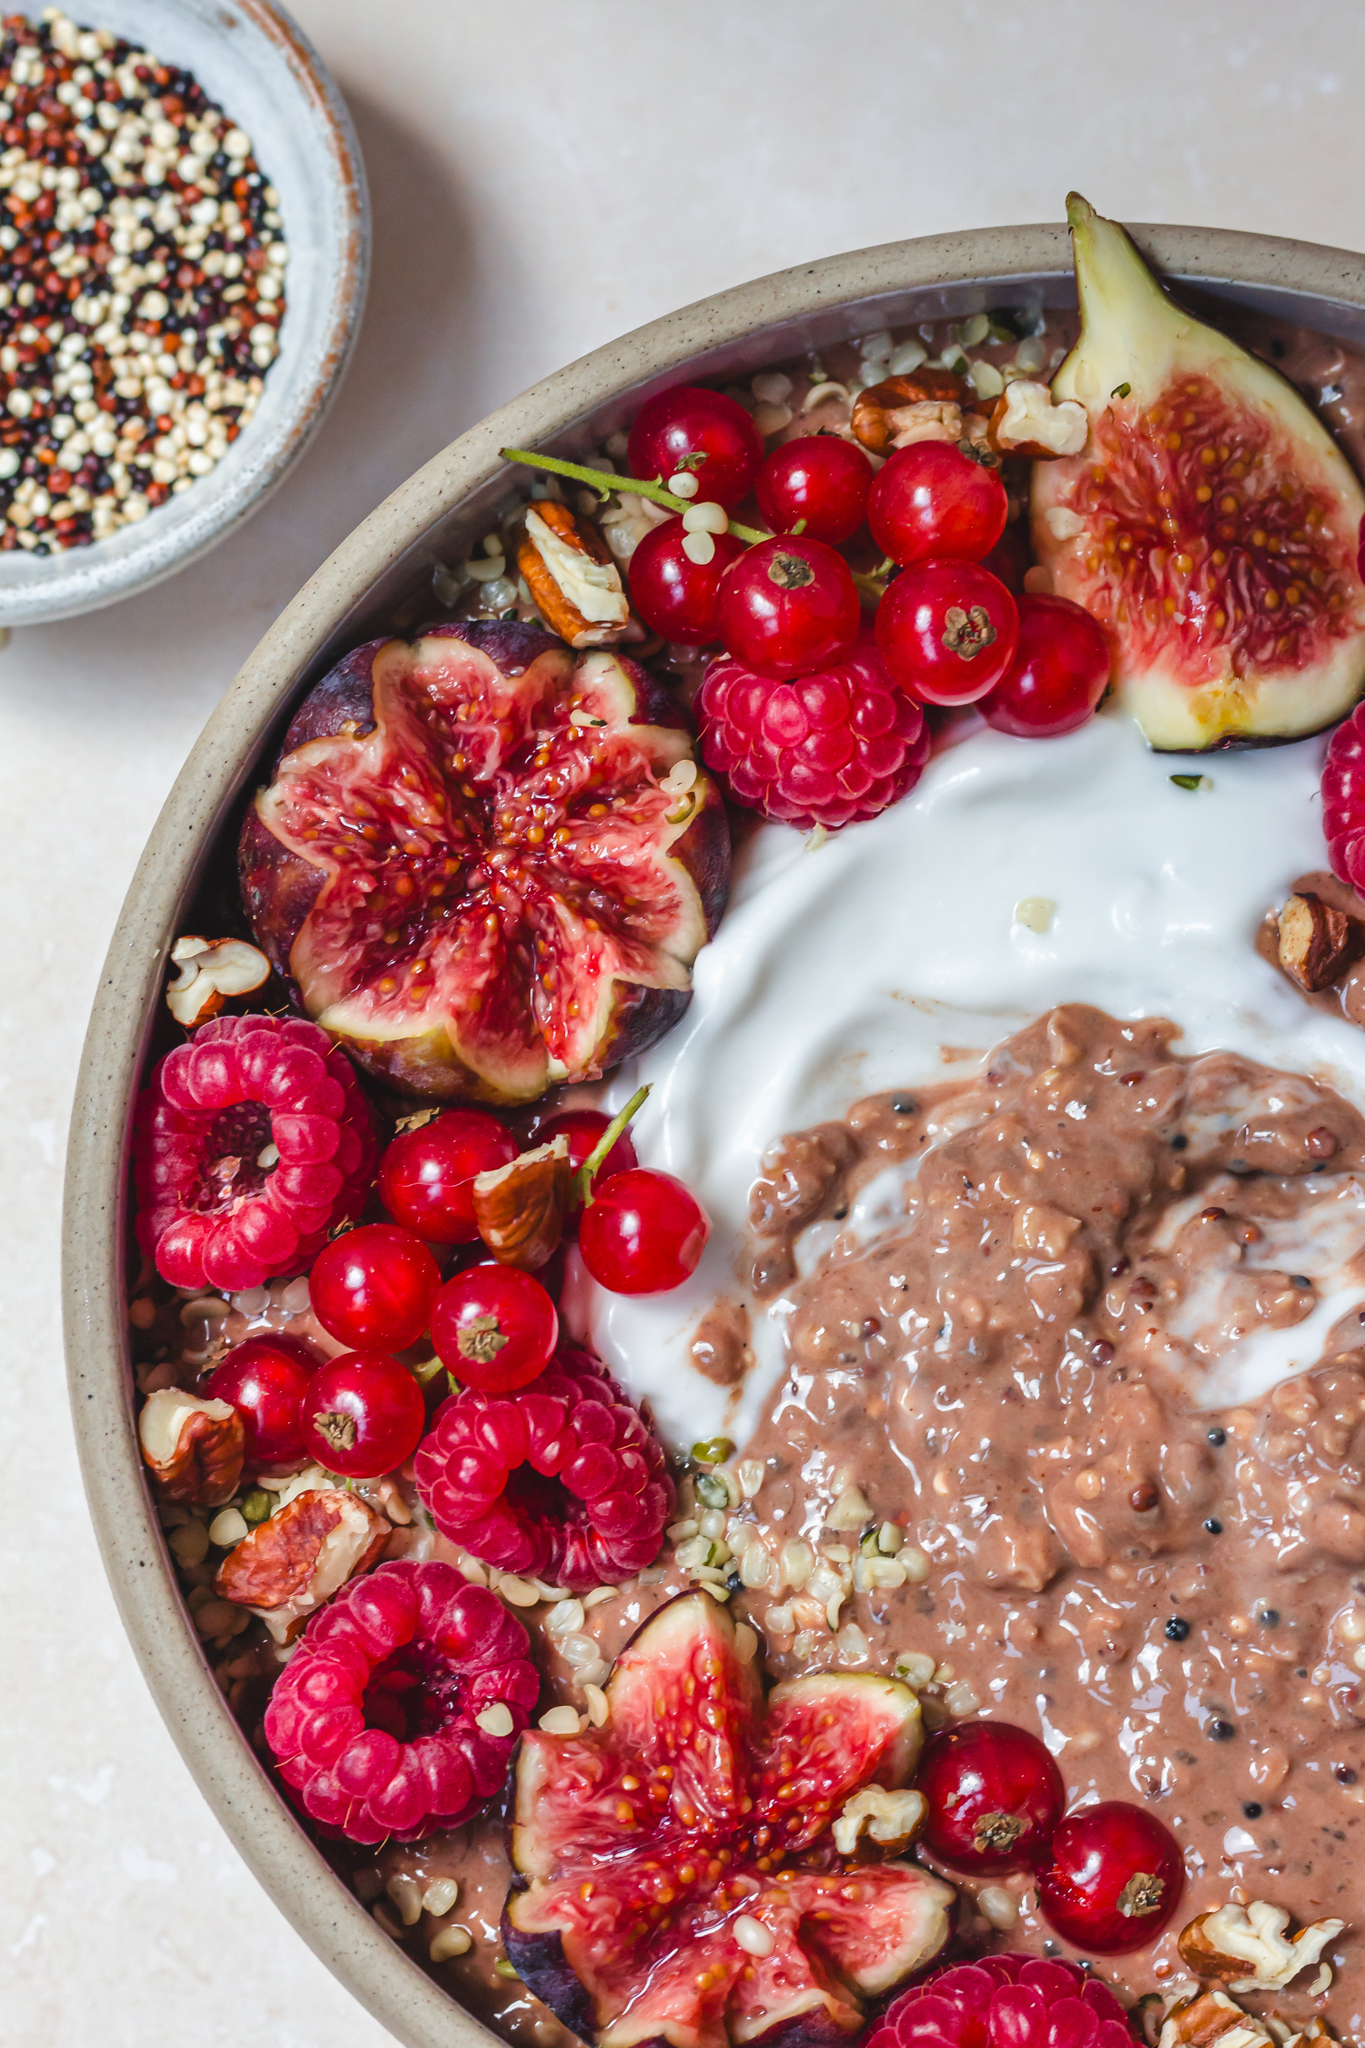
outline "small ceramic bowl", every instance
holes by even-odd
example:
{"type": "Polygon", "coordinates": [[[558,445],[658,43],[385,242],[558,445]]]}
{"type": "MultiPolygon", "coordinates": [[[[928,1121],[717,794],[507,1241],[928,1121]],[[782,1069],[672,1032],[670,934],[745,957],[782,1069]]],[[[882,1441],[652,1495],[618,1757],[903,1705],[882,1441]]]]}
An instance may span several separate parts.
{"type": "Polygon", "coordinates": [[[87,547],[41,556],[14,550],[0,554],[0,625],[11,627],[55,620],[99,608],[160,581],[215,545],[259,506],[301,453],[324,416],[347,362],[363,310],[368,274],[370,222],[364,169],[352,123],[335,83],[296,24],[274,0],[67,0],[74,19],[109,30],[191,72],[209,95],[251,136],[258,162],[281,194],[282,231],[290,252],[280,350],[252,419],[215,470],[135,524],[87,547]]]}
{"type": "MultiPolygon", "coordinates": [[[[633,417],[644,397],[676,381],[731,379],[877,329],[1008,306],[1074,306],[1074,284],[1066,229],[1035,225],[928,238],[841,255],[749,283],[661,319],[563,369],[453,442],[399,489],[342,544],[271,628],[215,711],[154,828],[112,942],[88,1034],[72,1118],[66,1187],[64,1300],[71,1399],[88,1497],[107,1571],[145,1677],[196,1780],[248,1863],[313,1950],[407,2048],[495,2048],[492,2036],[379,1927],[305,1834],[236,1724],[210,1672],[181,1597],[138,1454],[128,1333],[129,1133],[133,1105],[162,1006],[168,948],[204,888],[232,884],[235,807],[272,760],[292,708],[344,649],[375,633],[431,618],[433,565],[462,556],[492,524],[498,507],[528,483],[498,456],[509,445],[581,457],[633,417]]],[[[1199,291],[1206,307],[1242,307],[1300,322],[1358,346],[1365,344],[1365,262],[1347,252],[1265,237],[1186,227],[1148,227],[1133,231],[1160,271],[1199,291]]]]}

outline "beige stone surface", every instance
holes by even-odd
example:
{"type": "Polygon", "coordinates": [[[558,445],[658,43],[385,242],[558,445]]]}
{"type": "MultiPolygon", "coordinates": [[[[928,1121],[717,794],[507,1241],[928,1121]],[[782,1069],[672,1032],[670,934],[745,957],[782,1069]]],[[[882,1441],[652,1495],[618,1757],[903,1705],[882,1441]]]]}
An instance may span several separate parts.
{"type": "Polygon", "coordinates": [[[1288,10],[1272,1],[1149,0],[1142,9],[1046,0],[1032,5],[833,4],[820,0],[685,0],[665,8],[628,0],[302,0],[297,11],[352,100],[374,188],[376,245],[372,301],[350,383],[305,463],[249,527],[171,584],[97,617],[20,633],[0,655],[0,804],[5,932],[0,954],[0,1608],[0,2031],[7,2048],[82,2048],[96,2026],[106,2048],[192,2037],[200,2047],[375,2048],[389,2037],[333,1983],[256,1886],[199,1797],[150,1703],[120,1629],[85,1520],[65,1404],[58,1329],[57,1242],[64,1131],[85,1017],[109,931],[149,824],[199,727],[242,657],[317,562],[381,496],[446,439],[535,378],[624,328],[739,279],[843,247],[976,224],[1056,218],[1071,184],[1117,215],[1258,229],[1359,247],[1365,243],[1365,134],[1358,117],[1365,19],[1343,0],[1288,10]]]}

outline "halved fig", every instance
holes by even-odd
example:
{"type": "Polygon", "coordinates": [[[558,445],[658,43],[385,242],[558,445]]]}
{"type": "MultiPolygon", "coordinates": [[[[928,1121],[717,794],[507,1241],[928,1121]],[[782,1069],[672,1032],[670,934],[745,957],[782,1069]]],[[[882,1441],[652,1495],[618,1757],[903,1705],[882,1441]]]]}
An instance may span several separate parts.
{"type": "Polygon", "coordinates": [[[1365,592],[1356,560],[1365,493],[1339,448],[1293,387],[1273,370],[1179,308],[1157,284],[1123,229],[1073,193],[1068,200],[1082,322],[1081,337],[1052,380],[1053,398],[1078,401],[1089,415],[1090,441],[1081,454],[1036,465],[1032,482],[1033,545],[1057,593],[1084,605],[1111,632],[1116,693],[1155,749],[1182,751],[1307,735],[1342,718],[1365,686],[1365,592]]]}
{"type": "Polygon", "coordinates": [[[442,1100],[531,1101],[553,1083],[590,1079],[657,1040],[688,1003],[692,960],[718,921],[728,888],[729,844],[719,793],[700,771],[683,795],[662,786],[678,762],[692,759],[690,735],[670,698],[641,667],[612,650],[575,655],[556,638],[514,621],[443,624],[411,642],[377,639],[354,651],[310,694],[291,725],[274,779],[246,816],[240,851],[243,894],[259,944],[296,987],[302,1006],[372,1072],[405,1093],[442,1100]]]}
{"type": "Polygon", "coordinates": [[[528,1730],[516,1765],[510,1851],[520,1882],[509,1895],[502,1930],[508,1956],[525,1984],[585,2039],[614,2048],[665,2040],[677,2048],[714,2048],[781,2037],[786,2048],[852,2038],[864,2024],[868,2005],[930,1961],[947,1939],[953,1888],[914,1864],[846,1861],[836,1850],[832,1829],[841,1812],[872,1783],[894,1788],[912,1770],[920,1745],[919,1705],[907,1687],[881,1677],[829,1674],[781,1684],[764,1700],[754,1667],[739,1657],[730,1613],[701,1592],[680,1597],[654,1614],[623,1653],[606,1688],[606,1724],[569,1739],[528,1730]]]}

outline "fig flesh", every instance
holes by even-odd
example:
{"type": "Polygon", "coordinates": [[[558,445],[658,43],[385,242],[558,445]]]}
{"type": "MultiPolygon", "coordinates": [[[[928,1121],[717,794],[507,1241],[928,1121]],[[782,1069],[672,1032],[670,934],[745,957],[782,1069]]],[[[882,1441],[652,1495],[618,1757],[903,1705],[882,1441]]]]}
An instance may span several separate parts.
{"type": "Polygon", "coordinates": [[[1079,455],[1034,465],[1031,498],[1034,547],[1055,592],[1086,607],[1111,634],[1116,696],[1157,750],[1183,751],[1304,736],[1341,719],[1365,687],[1365,598],[1357,558],[1365,491],[1326,429],[1285,378],[1176,306],[1154,279],[1123,229],[1074,194],[1069,199],[1082,335],[1052,381],[1054,399],[1079,401],[1089,415],[1089,442],[1079,455]]]}
{"type": "Polygon", "coordinates": [[[651,1617],[619,1659],[607,1686],[606,1724],[569,1739],[528,1730],[517,1761],[511,1821],[511,1856],[520,1883],[509,1895],[502,1929],[508,1957],[526,1985],[584,2038],[615,2048],[667,2041],[675,2048],[714,2048],[780,2038],[786,2048],[851,2039],[864,2024],[868,2006],[933,1958],[948,1936],[952,1888],[916,1864],[844,1860],[832,1834],[841,1812],[871,1785],[898,1786],[912,1770],[920,1745],[919,1705],[910,1689],[881,1676],[825,1674],[779,1684],[764,1700],[754,1664],[741,1659],[729,1611],[701,1592],[680,1596],[651,1617]]]}
{"type": "Polygon", "coordinates": [[[535,1099],[552,1083],[590,1079],[657,1040],[687,1006],[692,960],[718,921],[728,888],[729,846],[719,792],[693,761],[690,734],[668,695],[642,668],[613,651],[574,653],[550,634],[511,621],[441,625],[413,641],[376,640],[352,652],[308,697],[291,725],[274,779],[246,816],[240,852],[243,895],[259,944],[295,986],[303,1008],[373,1073],[404,1093],[435,1099],[508,1103],[535,1099]]]}

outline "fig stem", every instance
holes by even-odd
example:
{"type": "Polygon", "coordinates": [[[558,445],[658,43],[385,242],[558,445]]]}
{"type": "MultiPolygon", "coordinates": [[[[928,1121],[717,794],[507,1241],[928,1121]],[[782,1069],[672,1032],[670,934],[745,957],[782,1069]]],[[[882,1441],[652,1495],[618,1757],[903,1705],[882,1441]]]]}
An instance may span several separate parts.
{"type": "MultiPolygon", "coordinates": [[[[605,496],[625,491],[644,496],[679,514],[687,512],[692,502],[675,496],[660,483],[644,481],[594,469],[562,459],[517,449],[504,448],[500,450],[502,458],[590,485],[605,496]]],[[[736,523],[732,519],[727,529],[746,544],[752,545],[772,537],[766,532],[736,523]]]]}
{"type": "Polygon", "coordinates": [[[604,1161],[648,1096],[652,1083],[639,1088],[607,1127],[597,1145],[574,1176],[573,1193],[575,1199],[586,1207],[592,1200],[593,1179],[604,1161]]]}

